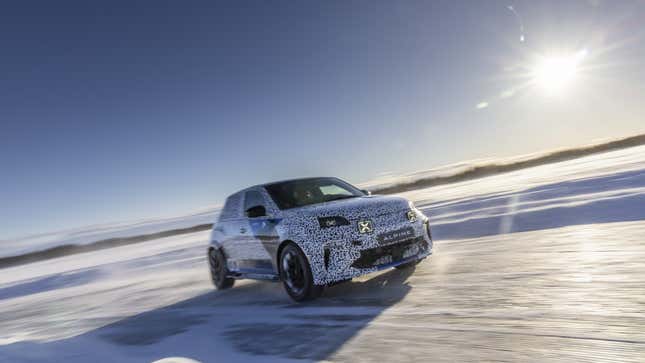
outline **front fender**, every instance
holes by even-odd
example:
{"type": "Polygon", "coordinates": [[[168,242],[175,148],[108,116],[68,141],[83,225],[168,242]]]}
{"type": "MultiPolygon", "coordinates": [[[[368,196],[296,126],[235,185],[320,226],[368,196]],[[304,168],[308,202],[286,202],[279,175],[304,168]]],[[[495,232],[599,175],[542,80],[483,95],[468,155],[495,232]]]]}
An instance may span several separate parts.
{"type": "MultiPolygon", "coordinates": [[[[279,225],[279,233],[283,241],[291,241],[297,245],[303,252],[308,260],[315,284],[324,284],[326,280],[326,274],[324,258],[324,242],[321,237],[317,221],[315,225],[309,221],[285,221],[279,225]]],[[[279,259],[278,255],[275,260],[279,259]]]]}

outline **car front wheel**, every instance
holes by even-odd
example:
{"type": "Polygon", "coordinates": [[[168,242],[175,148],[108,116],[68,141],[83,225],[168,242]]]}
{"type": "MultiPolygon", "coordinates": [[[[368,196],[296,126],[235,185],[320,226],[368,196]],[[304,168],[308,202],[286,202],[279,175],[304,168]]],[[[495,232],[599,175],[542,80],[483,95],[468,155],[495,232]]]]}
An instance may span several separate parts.
{"type": "Polygon", "coordinates": [[[280,258],[280,276],[286,291],[292,299],[298,302],[314,299],[320,296],[325,286],[314,284],[313,278],[310,266],[306,257],[299,247],[294,244],[290,243],[281,251],[280,258]]]}

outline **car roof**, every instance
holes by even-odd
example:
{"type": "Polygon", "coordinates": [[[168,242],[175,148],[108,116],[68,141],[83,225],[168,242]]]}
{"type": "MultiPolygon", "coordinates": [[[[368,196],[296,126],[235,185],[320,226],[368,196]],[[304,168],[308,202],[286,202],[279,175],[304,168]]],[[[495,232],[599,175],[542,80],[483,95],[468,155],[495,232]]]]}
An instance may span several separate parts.
{"type": "Polygon", "coordinates": [[[299,181],[311,180],[318,179],[326,178],[339,179],[336,177],[324,176],[320,176],[318,177],[310,177],[296,178],[274,181],[255,185],[242,189],[237,192],[232,194],[242,193],[248,190],[257,188],[264,187],[275,184],[288,182],[299,181]]]}

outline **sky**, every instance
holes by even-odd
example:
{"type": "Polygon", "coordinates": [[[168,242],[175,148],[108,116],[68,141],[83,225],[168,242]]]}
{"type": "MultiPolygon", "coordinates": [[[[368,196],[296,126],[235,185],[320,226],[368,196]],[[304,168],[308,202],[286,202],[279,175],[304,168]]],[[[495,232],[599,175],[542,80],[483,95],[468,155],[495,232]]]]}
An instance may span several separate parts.
{"type": "Polygon", "coordinates": [[[262,1],[26,1],[2,3],[0,18],[0,239],[86,225],[184,213],[221,203],[228,194],[247,186],[268,181],[305,176],[337,176],[358,184],[384,173],[404,173],[477,158],[515,155],[645,132],[645,2],[589,0],[585,1],[304,1],[300,2],[262,1]]]}

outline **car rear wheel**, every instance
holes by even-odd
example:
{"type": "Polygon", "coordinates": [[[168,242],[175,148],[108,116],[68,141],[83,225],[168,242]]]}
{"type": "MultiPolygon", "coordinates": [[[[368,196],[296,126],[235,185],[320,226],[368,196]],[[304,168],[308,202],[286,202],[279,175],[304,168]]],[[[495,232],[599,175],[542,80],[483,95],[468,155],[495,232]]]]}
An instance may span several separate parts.
{"type": "Polygon", "coordinates": [[[228,289],[234,285],[235,279],[227,277],[228,271],[226,265],[226,261],[225,257],[220,249],[209,249],[209,262],[211,277],[213,283],[215,287],[219,290],[228,289]]]}
{"type": "Polygon", "coordinates": [[[294,244],[290,243],[282,249],[280,256],[280,276],[286,291],[292,299],[298,302],[315,299],[320,296],[324,288],[322,285],[315,285],[313,281],[313,277],[310,266],[306,257],[302,251],[294,244]]]}

